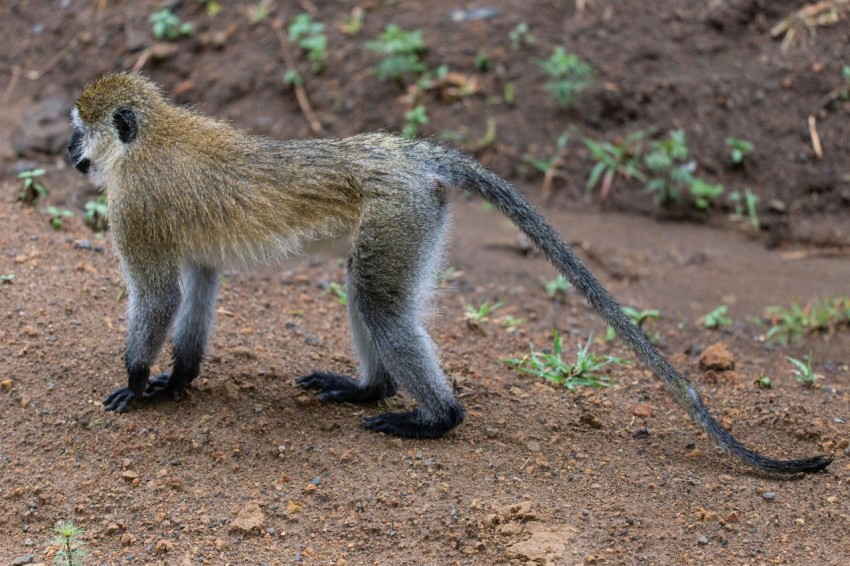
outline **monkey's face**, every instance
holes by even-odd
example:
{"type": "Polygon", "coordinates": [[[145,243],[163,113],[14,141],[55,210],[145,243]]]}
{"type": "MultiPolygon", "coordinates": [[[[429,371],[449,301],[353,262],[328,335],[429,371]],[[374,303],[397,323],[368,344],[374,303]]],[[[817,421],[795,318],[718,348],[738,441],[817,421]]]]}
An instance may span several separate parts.
{"type": "Polygon", "coordinates": [[[111,113],[110,118],[104,123],[86,124],[81,117],[79,108],[74,108],[71,115],[73,128],[73,132],[68,147],[69,158],[75,167],[82,173],[96,172],[103,167],[104,161],[109,159],[110,152],[132,143],[136,139],[138,132],[138,122],[135,113],[129,108],[120,105],[111,113]]]}

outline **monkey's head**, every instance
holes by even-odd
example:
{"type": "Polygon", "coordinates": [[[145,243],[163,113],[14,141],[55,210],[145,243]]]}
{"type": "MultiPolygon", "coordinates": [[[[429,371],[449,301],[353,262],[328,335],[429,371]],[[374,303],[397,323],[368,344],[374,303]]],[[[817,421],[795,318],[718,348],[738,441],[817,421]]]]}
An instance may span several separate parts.
{"type": "Polygon", "coordinates": [[[75,167],[84,174],[105,169],[110,162],[120,157],[143,137],[146,119],[155,114],[157,107],[165,103],[162,93],[156,85],[140,75],[122,73],[104,75],[88,86],[77,100],[71,115],[73,132],[68,148],[70,158],[75,167]]]}

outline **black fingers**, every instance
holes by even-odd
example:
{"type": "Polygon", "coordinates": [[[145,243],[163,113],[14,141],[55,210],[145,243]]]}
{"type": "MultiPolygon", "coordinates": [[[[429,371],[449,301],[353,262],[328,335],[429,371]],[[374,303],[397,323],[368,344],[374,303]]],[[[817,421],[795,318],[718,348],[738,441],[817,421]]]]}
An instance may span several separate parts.
{"type": "Polygon", "coordinates": [[[361,382],[345,375],[323,372],[312,372],[314,373],[297,378],[296,383],[306,389],[316,389],[320,391],[319,399],[323,401],[361,403],[372,403],[394,395],[397,389],[391,383],[373,387],[364,387],[361,382]]]}
{"type": "Polygon", "coordinates": [[[447,415],[437,419],[425,415],[421,409],[408,412],[390,412],[363,419],[363,427],[377,432],[382,432],[396,436],[408,438],[427,439],[439,438],[462,422],[464,418],[463,408],[455,404],[449,410],[447,415]]]}
{"type": "Polygon", "coordinates": [[[103,402],[106,410],[121,413],[125,412],[129,406],[136,397],[136,394],[129,388],[119,388],[114,391],[105,398],[103,402]]]}

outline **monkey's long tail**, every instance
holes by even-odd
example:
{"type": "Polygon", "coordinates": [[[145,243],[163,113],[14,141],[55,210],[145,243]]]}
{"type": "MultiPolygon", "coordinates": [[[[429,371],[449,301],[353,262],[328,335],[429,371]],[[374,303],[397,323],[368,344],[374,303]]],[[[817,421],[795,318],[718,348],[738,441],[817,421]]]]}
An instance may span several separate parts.
{"type": "Polygon", "coordinates": [[[444,159],[452,164],[441,171],[455,186],[476,192],[502,212],[539,247],[553,264],[574,286],[635,353],[662,381],[678,403],[705,432],[721,447],[745,463],[760,470],[776,473],[817,472],[832,462],[832,455],[790,460],[778,460],[766,457],[744,446],[717,422],[703,403],[696,389],[662,356],[639,328],[632,323],[615,300],[558,234],[508,182],[469,158],[453,152],[444,159]]]}

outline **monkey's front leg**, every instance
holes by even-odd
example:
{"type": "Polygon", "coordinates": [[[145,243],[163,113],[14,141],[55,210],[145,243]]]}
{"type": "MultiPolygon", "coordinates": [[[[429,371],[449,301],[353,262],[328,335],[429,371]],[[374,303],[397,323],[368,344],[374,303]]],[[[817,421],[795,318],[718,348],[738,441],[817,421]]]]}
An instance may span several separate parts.
{"type": "Polygon", "coordinates": [[[189,384],[196,378],[199,373],[206,346],[213,324],[218,285],[218,275],[215,269],[197,265],[193,265],[184,268],[181,273],[180,281],[182,300],[176,320],[174,339],[174,361],[171,373],[164,373],[150,380],[144,392],[144,399],[150,399],[166,394],[176,401],[180,400],[189,384]]]}
{"type": "Polygon", "coordinates": [[[128,386],[114,391],[104,399],[104,404],[107,411],[124,412],[134,400],[144,395],[148,382],[150,367],[164,343],[167,333],[180,301],[180,291],[176,271],[172,274],[156,273],[145,280],[128,276],[129,303],[128,316],[128,328],[125,357],[125,364],[128,376],[128,386]]]}

